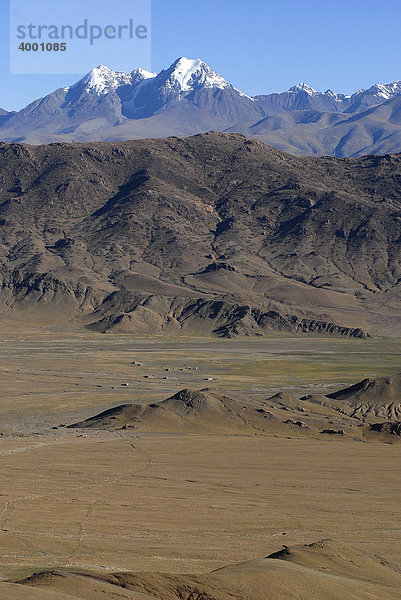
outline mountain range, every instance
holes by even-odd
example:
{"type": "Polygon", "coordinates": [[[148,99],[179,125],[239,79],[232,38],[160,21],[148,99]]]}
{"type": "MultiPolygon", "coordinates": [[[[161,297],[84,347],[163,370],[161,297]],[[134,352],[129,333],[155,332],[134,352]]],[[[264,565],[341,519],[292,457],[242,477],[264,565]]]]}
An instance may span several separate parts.
{"type": "Polygon", "coordinates": [[[113,143],[61,143],[36,146],[0,143],[0,311],[2,320],[22,320],[66,329],[89,328],[100,332],[155,333],[207,333],[220,336],[261,335],[274,331],[356,336],[400,335],[401,235],[401,155],[371,156],[356,159],[325,157],[294,157],[239,134],[212,132],[185,138],[150,139],[113,143]]]}
{"type": "Polygon", "coordinates": [[[304,83],[296,85],[285,92],[251,97],[238,90],[201,60],[192,60],[182,57],[157,75],[139,68],[128,74],[114,71],[105,66],[96,67],[72,86],[58,89],[17,112],[0,111],[0,140],[7,142],[21,142],[35,144],[56,142],[121,141],[130,139],[186,136],[209,131],[239,133],[261,140],[276,148],[293,154],[328,155],[340,157],[401,152],[401,81],[382,85],[378,84],[350,95],[339,94],[329,90],[320,93],[304,83]]]}

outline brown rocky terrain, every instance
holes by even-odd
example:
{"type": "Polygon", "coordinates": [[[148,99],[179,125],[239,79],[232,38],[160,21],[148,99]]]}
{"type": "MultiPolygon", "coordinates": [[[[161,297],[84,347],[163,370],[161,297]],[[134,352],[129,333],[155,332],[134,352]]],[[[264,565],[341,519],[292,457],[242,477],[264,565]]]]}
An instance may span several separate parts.
{"type": "Polygon", "coordinates": [[[396,335],[400,330],[401,157],[397,155],[371,156],[355,159],[292,157],[238,134],[209,133],[185,139],[145,140],[118,143],[54,144],[43,146],[0,144],[0,241],[1,307],[3,318],[22,319],[72,328],[87,327],[103,332],[212,332],[219,336],[260,335],[273,331],[332,334],[361,337],[371,334],[396,335]]]}

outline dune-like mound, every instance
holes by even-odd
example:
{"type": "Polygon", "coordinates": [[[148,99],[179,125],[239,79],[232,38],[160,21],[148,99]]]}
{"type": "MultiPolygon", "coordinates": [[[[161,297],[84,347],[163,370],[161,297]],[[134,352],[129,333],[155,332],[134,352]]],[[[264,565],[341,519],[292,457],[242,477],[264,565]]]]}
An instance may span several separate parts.
{"type": "MultiPolygon", "coordinates": [[[[13,585],[19,590],[21,600],[28,600],[40,597],[27,594],[28,590],[42,590],[44,599],[67,597],[90,600],[105,597],[131,598],[138,600],[162,599],[168,600],[343,600],[347,598],[385,600],[401,600],[401,571],[396,565],[392,565],[380,558],[336,542],[323,541],[310,545],[285,548],[262,559],[227,566],[203,575],[185,575],[154,573],[113,573],[93,576],[59,570],[36,574],[13,585]]],[[[17,598],[16,594],[6,598],[17,598]]],[[[12,590],[13,584],[7,584],[12,590]]]]}
{"type": "Polygon", "coordinates": [[[184,389],[163,401],[146,405],[132,404],[126,404],[109,409],[99,414],[80,422],[69,425],[70,428],[115,429],[135,429],[149,431],[198,431],[245,432],[249,431],[260,432],[287,432],[299,429],[289,424],[282,424],[280,420],[275,417],[260,403],[240,394],[225,391],[221,389],[205,388],[200,390],[184,389]]]}
{"type": "Polygon", "coordinates": [[[345,403],[350,409],[350,415],[357,418],[362,419],[377,417],[391,421],[401,420],[401,374],[391,376],[376,378],[367,378],[356,384],[334,393],[328,394],[328,398],[345,403]]]}

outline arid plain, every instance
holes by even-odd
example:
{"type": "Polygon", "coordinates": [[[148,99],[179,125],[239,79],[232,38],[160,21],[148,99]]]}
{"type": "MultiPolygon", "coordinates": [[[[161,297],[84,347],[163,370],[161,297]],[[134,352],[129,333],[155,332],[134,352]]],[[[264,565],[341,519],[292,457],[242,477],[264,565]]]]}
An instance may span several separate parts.
{"type": "Polygon", "coordinates": [[[260,403],[281,391],[298,397],[328,394],[369,377],[391,376],[399,372],[401,342],[397,339],[344,339],[282,335],[257,340],[243,339],[229,340],[153,337],[137,339],[129,335],[69,334],[4,327],[0,355],[1,385],[0,396],[0,549],[0,599],[69,598],[208,598],[342,598],[401,598],[401,524],[401,473],[399,436],[369,434],[367,428],[352,424],[348,416],[321,412],[322,423],[343,424],[346,435],[322,435],[314,424],[322,407],[316,403],[316,414],[304,408],[306,426],[284,425],[287,416],[295,424],[298,408],[273,405],[270,431],[234,430],[155,431],[132,427],[101,429],[64,427],[119,405],[158,403],[183,389],[227,390],[260,403]],[[288,561],[273,560],[274,569],[253,580],[257,562],[285,547],[297,549],[288,561]],[[109,573],[168,573],[168,587],[162,575],[152,575],[149,584],[141,578],[130,584],[106,580],[109,573]],[[205,574],[236,563],[246,563],[240,577],[242,588],[232,588],[239,566],[221,574],[229,583],[202,580],[205,574]],[[33,572],[52,571],[45,579],[25,581],[33,572]],[[171,578],[187,572],[193,575],[174,587],[171,578]],[[322,540],[332,540],[305,552],[301,548],[322,540]],[[275,572],[284,563],[296,571],[275,572]],[[379,554],[377,573],[369,564],[379,554]]]}

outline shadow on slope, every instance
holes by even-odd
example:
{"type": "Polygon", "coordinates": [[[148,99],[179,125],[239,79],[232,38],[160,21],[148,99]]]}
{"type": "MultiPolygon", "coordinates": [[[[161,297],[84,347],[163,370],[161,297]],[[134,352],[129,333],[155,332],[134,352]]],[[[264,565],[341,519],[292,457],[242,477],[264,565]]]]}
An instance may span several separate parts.
{"type": "Polygon", "coordinates": [[[351,416],[363,419],[374,417],[378,417],[392,421],[401,419],[401,374],[390,376],[389,377],[367,378],[356,384],[334,393],[328,395],[328,398],[343,402],[351,408],[351,416]]]}

